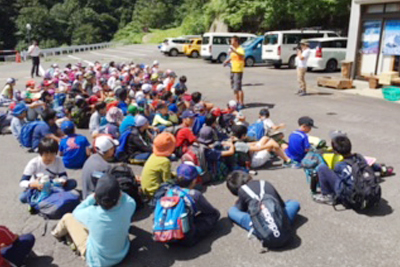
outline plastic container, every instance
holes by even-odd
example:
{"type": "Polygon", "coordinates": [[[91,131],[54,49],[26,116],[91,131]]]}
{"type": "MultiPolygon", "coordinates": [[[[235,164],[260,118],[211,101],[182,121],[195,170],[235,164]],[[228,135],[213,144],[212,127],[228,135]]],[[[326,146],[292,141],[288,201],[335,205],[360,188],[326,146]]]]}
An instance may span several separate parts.
{"type": "Polygon", "coordinates": [[[383,88],[382,91],[384,98],[389,101],[399,101],[400,99],[400,89],[399,87],[391,86],[387,86],[383,88]]]}

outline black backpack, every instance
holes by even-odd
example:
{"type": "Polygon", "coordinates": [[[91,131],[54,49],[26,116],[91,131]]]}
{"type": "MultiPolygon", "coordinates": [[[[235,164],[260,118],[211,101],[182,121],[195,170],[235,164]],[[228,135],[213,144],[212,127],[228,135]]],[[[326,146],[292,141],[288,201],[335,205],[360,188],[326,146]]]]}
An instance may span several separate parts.
{"type": "Polygon", "coordinates": [[[143,202],[141,196],[139,192],[139,185],[135,178],[135,177],[134,173],[130,167],[125,164],[121,164],[119,165],[114,166],[107,172],[110,176],[115,178],[118,182],[121,190],[130,196],[134,199],[138,208],[142,207],[143,206],[143,202]]]}
{"type": "Polygon", "coordinates": [[[355,154],[352,158],[343,160],[351,167],[351,176],[346,180],[342,180],[340,185],[341,191],[336,197],[336,203],[341,203],[344,207],[359,211],[373,207],[378,205],[381,198],[381,188],[378,179],[373,170],[366,162],[364,158],[360,154],[355,154]]]}
{"type": "Polygon", "coordinates": [[[252,199],[249,204],[248,208],[252,223],[252,231],[254,231],[257,237],[261,240],[264,247],[271,248],[280,248],[287,244],[291,239],[293,235],[292,228],[289,219],[285,210],[276,198],[271,195],[264,192],[265,181],[261,180],[260,183],[260,196],[256,195],[246,184],[241,187],[252,199]]]}

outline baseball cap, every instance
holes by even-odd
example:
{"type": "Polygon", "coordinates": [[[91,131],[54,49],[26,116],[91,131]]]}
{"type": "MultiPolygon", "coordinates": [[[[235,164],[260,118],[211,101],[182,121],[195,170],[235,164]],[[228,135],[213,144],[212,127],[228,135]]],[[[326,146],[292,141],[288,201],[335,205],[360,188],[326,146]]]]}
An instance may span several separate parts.
{"type": "Polygon", "coordinates": [[[154,60],[153,62],[153,66],[158,65],[159,65],[159,61],[158,60],[154,60]]]}
{"type": "Polygon", "coordinates": [[[209,126],[203,126],[200,131],[198,141],[201,143],[208,145],[214,142],[214,133],[213,129],[209,126]]]}
{"type": "Polygon", "coordinates": [[[110,175],[106,173],[99,179],[98,179],[95,190],[95,198],[98,203],[101,207],[112,207],[116,205],[120,197],[121,193],[121,192],[119,184],[115,178],[110,176],[110,175]]]}
{"type": "Polygon", "coordinates": [[[157,156],[162,156],[167,157],[171,155],[174,151],[175,150],[176,140],[173,134],[166,132],[162,132],[161,134],[157,135],[158,136],[154,139],[153,146],[153,153],[157,156]]]}
{"type": "Polygon", "coordinates": [[[231,100],[228,102],[228,106],[231,108],[236,108],[238,104],[237,103],[235,100],[231,100]]]}
{"type": "Polygon", "coordinates": [[[174,113],[178,113],[179,110],[177,105],[175,104],[170,104],[168,108],[168,110],[174,113]]]}
{"type": "Polygon", "coordinates": [[[145,98],[145,95],[143,91],[138,91],[137,93],[136,91],[135,98],[136,100],[141,98],[145,98]]]}
{"type": "Polygon", "coordinates": [[[141,115],[139,115],[135,117],[135,126],[137,127],[141,127],[147,124],[148,122],[147,118],[141,115]]]}
{"type": "Polygon", "coordinates": [[[74,127],[75,127],[73,122],[71,121],[64,121],[61,125],[61,129],[63,132],[68,131],[74,129],[74,127]]]}
{"type": "Polygon", "coordinates": [[[194,112],[190,110],[186,110],[182,113],[181,118],[184,119],[189,118],[193,118],[197,116],[198,115],[194,113],[194,112]]]}
{"type": "Polygon", "coordinates": [[[221,115],[222,113],[220,108],[219,107],[215,107],[211,110],[211,114],[216,117],[222,116],[221,115]]]}
{"type": "Polygon", "coordinates": [[[30,87],[35,86],[36,82],[33,80],[28,80],[26,83],[26,87],[30,87]]]}
{"type": "Polygon", "coordinates": [[[159,84],[159,86],[158,84],[156,88],[157,92],[162,92],[165,88],[166,87],[162,84],[159,84]]]}
{"type": "Polygon", "coordinates": [[[335,131],[331,131],[329,134],[329,135],[332,140],[338,137],[347,137],[347,134],[346,133],[339,130],[333,130],[335,131]]]}
{"type": "Polygon", "coordinates": [[[96,149],[100,154],[104,154],[105,153],[112,148],[118,146],[119,144],[119,142],[118,141],[113,139],[109,136],[100,136],[95,139],[95,145],[96,149]]]}
{"type": "Polygon", "coordinates": [[[24,113],[23,112],[27,111],[28,108],[27,107],[24,103],[18,103],[14,108],[12,114],[14,116],[19,116],[24,113]]]}
{"type": "Polygon", "coordinates": [[[299,118],[298,123],[300,126],[303,125],[309,126],[313,128],[319,128],[314,125],[314,120],[311,118],[307,116],[302,116],[304,117],[299,118]]]}
{"type": "Polygon", "coordinates": [[[14,78],[7,78],[6,83],[9,84],[17,82],[16,81],[16,79],[14,78]]]}
{"type": "Polygon", "coordinates": [[[198,103],[196,104],[195,104],[194,108],[193,108],[196,113],[201,112],[205,110],[205,107],[203,103],[198,103]]]}
{"type": "Polygon", "coordinates": [[[144,84],[143,84],[141,88],[144,93],[146,94],[150,92],[152,90],[152,86],[150,84],[146,83],[144,84]]]}
{"type": "Polygon", "coordinates": [[[179,165],[177,169],[177,175],[178,177],[182,177],[187,181],[192,181],[196,179],[199,175],[198,169],[194,166],[187,164],[183,163],[179,165]]]}
{"type": "Polygon", "coordinates": [[[129,114],[131,114],[135,115],[137,113],[138,109],[139,108],[135,105],[131,104],[128,106],[128,110],[127,110],[129,114]]]}

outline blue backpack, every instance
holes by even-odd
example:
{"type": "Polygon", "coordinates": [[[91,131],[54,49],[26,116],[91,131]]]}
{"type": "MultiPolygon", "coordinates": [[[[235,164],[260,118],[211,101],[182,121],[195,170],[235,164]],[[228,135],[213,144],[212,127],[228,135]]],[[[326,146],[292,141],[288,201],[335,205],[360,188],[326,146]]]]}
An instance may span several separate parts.
{"type": "Polygon", "coordinates": [[[263,122],[257,122],[252,124],[248,127],[247,136],[254,139],[258,141],[259,140],[264,136],[265,136],[265,130],[263,122]]]}
{"type": "Polygon", "coordinates": [[[271,248],[279,248],[287,244],[292,237],[292,230],[290,222],[284,207],[279,202],[276,198],[264,192],[265,181],[261,180],[260,183],[260,195],[255,194],[246,184],[241,187],[252,199],[249,203],[248,209],[249,211],[252,223],[252,228],[249,233],[254,233],[262,242],[264,247],[271,248]]]}
{"type": "Polygon", "coordinates": [[[189,193],[189,189],[182,189],[178,186],[174,186],[168,190],[165,196],[157,200],[154,216],[153,233],[153,239],[157,242],[167,243],[184,239],[186,235],[191,229],[193,226],[193,219],[196,212],[195,204],[189,193]]]}
{"type": "Polygon", "coordinates": [[[125,147],[128,141],[129,135],[130,137],[131,131],[129,130],[127,130],[120,136],[119,141],[119,145],[116,150],[115,153],[115,158],[120,161],[124,161],[125,149],[125,147]]]}
{"type": "Polygon", "coordinates": [[[27,148],[31,148],[32,146],[33,133],[36,126],[45,124],[45,122],[41,121],[34,121],[23,125],[21,130],[20,137],[20,141],[21,145],[27,148]]]}

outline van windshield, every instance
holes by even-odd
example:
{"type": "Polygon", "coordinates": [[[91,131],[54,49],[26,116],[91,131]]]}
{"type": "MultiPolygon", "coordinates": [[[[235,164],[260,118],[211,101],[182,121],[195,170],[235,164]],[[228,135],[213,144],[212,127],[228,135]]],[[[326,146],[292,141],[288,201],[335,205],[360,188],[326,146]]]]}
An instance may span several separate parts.
{"type": "Polygon", "coordinates": [[[210,37],[203,37],[202,42],[202,44],[207,45],[208,45],[210,41],[210,37]]]}
{"type": "Polygon", "coordinates": [[[310,47],[309,45],[310,49],[315,49],[317,47],[321,47],[321,43],[317,41],[309,41],[310,47]]]}
{"type": "Polygon", "coordinates": [[[267,34],[264,39],[264,44],[266,45],[270,44],[268,45],[274,45],[278,43],[278,34],[267,34]]]}

